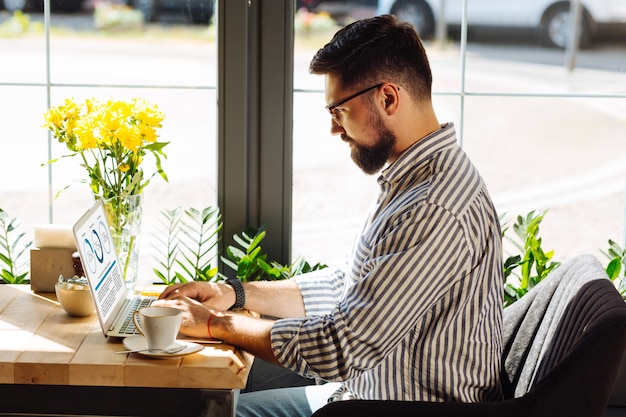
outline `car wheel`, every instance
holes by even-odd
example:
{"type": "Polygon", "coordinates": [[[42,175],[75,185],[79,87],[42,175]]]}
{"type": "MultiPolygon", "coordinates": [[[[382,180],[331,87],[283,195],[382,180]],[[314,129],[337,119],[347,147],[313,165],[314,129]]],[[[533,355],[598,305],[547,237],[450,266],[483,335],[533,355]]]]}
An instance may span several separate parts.
{"type": "Polygon", "coordinates": [[[145,22],[151,22],[157,20],[158,10],[157,0],[133,0],[132,4],[133,8],[140,11],[143,15],[145,22]]]}
{"type": "MultiPolygon", "coordinates": [[[[549,9],[545,14],[541,26],[541,33],[543,41],[546,45],[563,49],[567,47],[570,37],[570,21],[571,15],[570,6],[561,4],[549,9]]],[[[581,27],[579,30],[579,47],[582,48],[588,47],[590,43],[590,28],[589,19],[586,15],[585,9],[582,11],[581,27]]]]}
{"type": "Polygon", "coordinates": [[[27,0],[4,0],[3,3],[4,3],[4,7],[7,11],[12,12],[20,10],[24,10],[26,6],[27,0]]]}
{"type": "Polygon", "coordinates": [[[209,24],[212,17],[214,13],[214,0],[204,1],[200,4],[196,4],[194,8],[191,8],[189,3],[186,12],[188,16],[192,23],[201,24],[209,24]]]}
{"type": "Polygon", "coordinates": [[[426,39],[432,38],[434,34],[435,24],[433,12],[429,6],[423,0],[400,0],[395,3],[391,9],[391,14],[395,15],[399,20],[411,23],[415,28],[421,38],[426,39]]]}

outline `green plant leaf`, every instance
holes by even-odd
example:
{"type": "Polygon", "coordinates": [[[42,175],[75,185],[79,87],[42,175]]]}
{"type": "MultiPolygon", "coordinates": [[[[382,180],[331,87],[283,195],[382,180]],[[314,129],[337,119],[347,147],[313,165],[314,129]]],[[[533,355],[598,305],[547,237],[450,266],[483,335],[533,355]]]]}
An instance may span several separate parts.
{"type": "Polygon", "coordinates": [[[28,278],[29,268],[29,261],[25,254],[28,248],[32,245],[32,241],[26,241],[25,237],[25,233],[19,233],[18,230],[20,223],[19,219],[10,217],[4,210],[0,209],[0,260],[7,267],[1,270],[0,276],[5,283],[14,284],[23,284],[29,282],[28,278]]]}
{"type": "Polygon", "coordinates": [[[606,268],[606,271],[609,277],[612,281],[619,277],[621,270],[621,261],[617,258],[613,258],[609,263],[606,268]]]}
{"type": "Polygon", "coordinates": [[[156,253],[155,258],[163,270],[153,269],[157,277],[165,284],[171,284],[176,282],[177,276],[174,268],[179,250],[179,241],[178,236],[181,213],[181,206],[171,210],[162,210],[160,220],[158,221],[156,230],[154,235],[158,244],[152,244],[156,253]]]}
{"type": "Polygon", "coordinates": [[[531,211],[524,216],[518,215],[512,227],[515,239],[511,238],[508,234],[504,235],[522,254],[509,256],[503,263],[505,284],[505,305],[510,305],[521,297],[545,278],[549,272],[561,264],[550,260],[554,257],[554,251],[545,251],[542,246],[543,242],[539,235],[539,227],[546,213],[531,211]],[[515,270],[519,267],[519,276],[515,276],[515,270]],[[517,280],[511,280],[513,276],[517,280]]]}

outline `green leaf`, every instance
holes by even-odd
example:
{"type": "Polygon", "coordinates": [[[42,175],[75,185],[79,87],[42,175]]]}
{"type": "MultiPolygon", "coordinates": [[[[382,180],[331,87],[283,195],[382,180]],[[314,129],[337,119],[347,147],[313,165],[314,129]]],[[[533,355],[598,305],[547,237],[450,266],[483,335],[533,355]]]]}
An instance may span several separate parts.
{"type": "Polygon", "coordinates": [[[511,255],[505,259],[503,266],[505,283],[505,305],[509,305],[520,298],[547,276],[549,272],[560,265],[560,263],[551,261],[554,255],[552,250],[547,251],[543,249],[542,239],[539,235],[540,224],[544,218],[545,212],[536,213],[532,211],[523,216],[518,215],[512,227],[515,239],[503,233],[503,237],[513,244],[522,254],[516,255],[511,255]],[[514,270],[519,267],[519,276],[517,280],[512,279],[514,270]]]}
{"type": "Polygon", "coordinates": [[[19,219],[10,217],[4,210],[0,209],[0,261],[7,267],[1,271],[2,280],[7,283],[16,284],[21,284],[29,282],[27,277],[29,272],[29,259],[25,255],[27,250],[33,243],[25,240],[25,233],[19,233],[18,229],[21,223],[19,219]]]}
{"type": "Polygon", "coordinates": [[[613,281],[620,276],[621,268],[622,264],[619,258],[613,258],[609,263],[606,268],[606,270],[607,274],[612,281],[613,281]]]}
{"type": "Polygon", "coordinates": [[[13,265],[13,263],[10,258],[9,258],[5,255],[2,253],[0,253],[0,260],[4,262],[8,267],[12,267],[13,265]]]}
{"type": "Polygon", "coordinates": [[[266,233],[267,232],[263,231],[259,233],[258,233],[251,242],[247,250],[248,254],[249,253],[254,250],[258,249],[260,250],[259,246],[261,242],[265,237],[266,233]]]}

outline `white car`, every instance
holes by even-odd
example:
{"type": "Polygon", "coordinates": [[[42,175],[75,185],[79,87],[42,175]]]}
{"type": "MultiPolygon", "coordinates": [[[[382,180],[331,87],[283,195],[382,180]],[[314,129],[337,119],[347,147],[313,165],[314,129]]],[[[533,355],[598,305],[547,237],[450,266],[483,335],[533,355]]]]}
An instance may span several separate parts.
{"type": "MultiPolygon", "coordinates": [[[[567,45],[570,31],[570,0],[468,0],[467,17],[468,27],[495,27],[526,28],[538,30],[544,42],[548,45],[563,48],[567,45]]],[[[463,0],[379,0],[376,14],[392,14],[405,21],[412,23],[423,38],[427,39],[433,36],[438,18],[441,14],[442,5],[446,23],[451,26],[460,25],[462,16],[463,0]]],[[[579,30],[580,47],[588,46],[598,29],[603,26],[626,25],[626,0],[579,0],[582,8],[582,24],[579,30]]]]}

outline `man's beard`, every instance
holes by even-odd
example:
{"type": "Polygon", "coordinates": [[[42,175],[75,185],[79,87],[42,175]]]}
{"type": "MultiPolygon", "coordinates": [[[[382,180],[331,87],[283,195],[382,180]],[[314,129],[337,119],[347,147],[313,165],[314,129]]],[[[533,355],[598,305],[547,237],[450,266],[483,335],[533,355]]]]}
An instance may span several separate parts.
{"type": "Polygon", "coordinates": [[[393,149],[397,139],[393,133],[383,125],[382,121],[379,119],[373,121],[373,128],[376,130],[378,137],[374,145],[369,146],[357,144],[349,136],[345,135],[341,139],[352,144],[351,151],[351,156],[356,165],[360,168],[367,174],[374,174],[383,168],[391,156],[393,149]]]}

